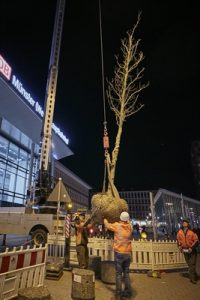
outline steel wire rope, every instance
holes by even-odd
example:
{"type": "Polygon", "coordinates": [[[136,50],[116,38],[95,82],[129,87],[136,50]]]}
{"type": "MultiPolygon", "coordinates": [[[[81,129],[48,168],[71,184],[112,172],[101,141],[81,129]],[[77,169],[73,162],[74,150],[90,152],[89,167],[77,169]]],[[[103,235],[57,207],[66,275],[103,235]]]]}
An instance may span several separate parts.
{"type": "MultiPolygon", "coordinates": [[[[99,0],[99,27],[100,37],[101,55],[101,67],[102,83],[102,87],[103,105],[103,112],[104,120],[103,124],[104,128],[104,142],[105,158],[108,153],[109,144],[107,128],[107,118],[106,113],[105,94],[105,87],[104,68],[104,62],[103,47],[102,28],[102,24],[101,5],[101,0],[99,0]]],[[[104,170],[103,185],[102,192],[105,192],[106,188],[106,180],[107,172],[106,157],[105,159],[104,170]]]]}

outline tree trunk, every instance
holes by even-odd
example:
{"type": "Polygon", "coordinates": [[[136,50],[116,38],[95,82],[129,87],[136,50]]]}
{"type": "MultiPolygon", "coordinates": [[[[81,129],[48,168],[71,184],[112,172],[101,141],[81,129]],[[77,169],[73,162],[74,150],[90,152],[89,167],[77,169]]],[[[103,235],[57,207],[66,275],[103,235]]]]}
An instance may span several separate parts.
{"type": "MultiPolygon", "coordinates": [[[[123,121],[120,121],[118,128],[118,130],[115,142],[115,146],[112,152],[111,162],[110,169],[110,179],[113,184],[114,184],[116,168],[116,165],[118,157],[120,145],[122,132],[123,125],[123,121]]],[[[112,194],[111,185],[109,182],[108,187],[108,194],[112,194]]]]}

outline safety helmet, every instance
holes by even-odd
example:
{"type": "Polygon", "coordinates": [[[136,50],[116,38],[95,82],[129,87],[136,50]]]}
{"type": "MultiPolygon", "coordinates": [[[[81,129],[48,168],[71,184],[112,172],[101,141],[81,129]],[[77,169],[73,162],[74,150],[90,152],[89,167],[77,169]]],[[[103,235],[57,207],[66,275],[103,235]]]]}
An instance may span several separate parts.
{"type": "Polygon", "coordinates": [[[126,222],[128,222],[130,218],[128,212],[124,211],[120,214],[120,220],[126,222]]]}
{"type": "Polygon", "coordinates": [[[190,224],[190,220],[188,218],[184,218],[183,220],[182,218],[182,223],[185,222],[189,224],[190,224]]]}

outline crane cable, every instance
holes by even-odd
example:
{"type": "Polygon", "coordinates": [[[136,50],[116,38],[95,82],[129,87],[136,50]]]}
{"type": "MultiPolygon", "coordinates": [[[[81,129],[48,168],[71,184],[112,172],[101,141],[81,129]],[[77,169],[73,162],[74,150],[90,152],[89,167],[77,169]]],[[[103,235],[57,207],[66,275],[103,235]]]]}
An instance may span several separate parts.
{"type": "Polygon", "coordinates": [[[100,36],[101,54],[101,62],[102,80],[102,84],[103,102],[103,106],[104,120],[103,124],[104,128],[103,145],[104,149],[105,159],[104,172],[103,187],[102,192],[105,192],[106,188],[106,184],[107,166],[107,160],[109,145],[109,140],[107,128],[107,120],[106,113],[105,94],[105,90],[104,81],[105,83],[104,74],[104,65],[103,48],[102,29],[102,25],[101,18],[102,20],[101,13],[101,0],[99,0],[99,24],[100,36]]]}

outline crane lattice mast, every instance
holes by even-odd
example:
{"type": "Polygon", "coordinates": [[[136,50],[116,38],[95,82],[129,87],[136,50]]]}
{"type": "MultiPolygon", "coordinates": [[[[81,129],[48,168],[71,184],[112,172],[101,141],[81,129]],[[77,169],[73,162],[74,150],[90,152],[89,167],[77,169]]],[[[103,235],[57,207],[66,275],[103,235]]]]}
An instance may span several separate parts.
{"type": "Polygon", "coordinates": [[[42,130],[41,137],[41,144],[40,163],[40,167],[39,165],[40,172],[48,172],[48,168],[51,150],[52,132],[52,127],[54,111],[56,91],[58,74],[59,59],[61,43],[62,36],[62,32],[64,16],[65,4],[65,0],[57,0],[57,6],[54,27],[52,43],[51,48],[51,53],[49,65],[48,77],[46,89],[45,104],[45,111],[42,130]]]}

